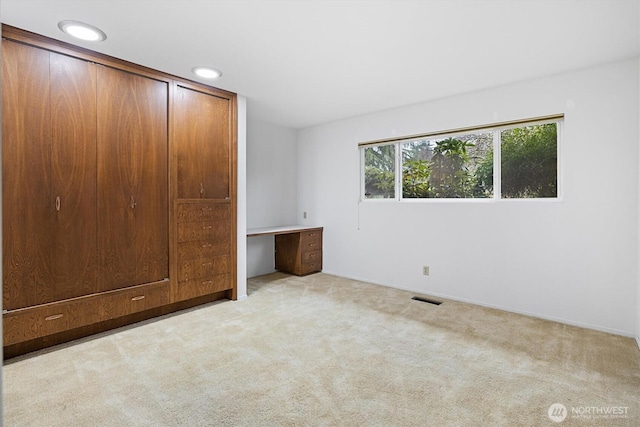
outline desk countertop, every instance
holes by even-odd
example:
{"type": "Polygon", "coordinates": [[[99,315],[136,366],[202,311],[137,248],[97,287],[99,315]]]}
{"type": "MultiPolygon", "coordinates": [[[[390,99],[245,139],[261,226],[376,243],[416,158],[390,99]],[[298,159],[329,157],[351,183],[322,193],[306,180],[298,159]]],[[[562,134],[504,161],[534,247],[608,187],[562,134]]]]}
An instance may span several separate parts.
{"type": "Polygon", "coordinates": [[[259,228],[247,229],[247,237],[266,235],[271,235],[284,234],[301,231],[317,229],[321,229],[322,227],[313,226],[293,225],[286,225],[284,226],[279,226],[267,227],[259,228]]]}

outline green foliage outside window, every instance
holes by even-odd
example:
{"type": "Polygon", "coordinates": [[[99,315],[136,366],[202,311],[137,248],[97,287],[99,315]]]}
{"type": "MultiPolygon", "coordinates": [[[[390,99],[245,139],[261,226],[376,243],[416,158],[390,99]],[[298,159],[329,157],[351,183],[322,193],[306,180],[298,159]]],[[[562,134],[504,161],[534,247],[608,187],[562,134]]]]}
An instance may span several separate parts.
{"type": "Polygon", "coordinates": [[[395,198],[395,145],[383,145],[365,148],[365,198],[395,198]]]}
{"type": "Polygon", "coordinates": [[[555,123],[534,126],[530,126],[506,130],[501,133],[501,164],[502,198],[542,198],[557,197],[557,127],[555,123]]]}
{"type": "MultiPolygon", "coordinates": [[[[402,161],[402,198],[484,198],[493,197],[494,186],[493,143],[493,132],[462,135],[439,140],[423,140],[401,143],[402,161]]],[[[557,123],[549,123],[499,131],[501,139],[501,193],[503,198],[534,198],[557,197],[557,123]]],[[[365,148],[365,198],[395,198],[395,144],[365,148]]]]}

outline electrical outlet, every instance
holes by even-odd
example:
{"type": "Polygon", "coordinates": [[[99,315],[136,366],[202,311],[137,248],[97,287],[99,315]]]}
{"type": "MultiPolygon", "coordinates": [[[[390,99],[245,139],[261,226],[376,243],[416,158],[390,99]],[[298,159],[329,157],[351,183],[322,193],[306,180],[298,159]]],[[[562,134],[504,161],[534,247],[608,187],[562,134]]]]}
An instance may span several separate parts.
{"type": "Polygon", "coordinates": [[[423,275],[428,276],[429,274],[429,266],[423,266],[423,275]]]}

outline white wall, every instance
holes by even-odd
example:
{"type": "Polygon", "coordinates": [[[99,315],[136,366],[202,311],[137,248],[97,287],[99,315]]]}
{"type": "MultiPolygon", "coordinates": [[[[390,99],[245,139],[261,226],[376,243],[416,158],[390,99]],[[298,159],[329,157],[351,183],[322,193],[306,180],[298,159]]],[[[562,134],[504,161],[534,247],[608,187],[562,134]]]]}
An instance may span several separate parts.
{"type": "MultiPolygon", "coordinates": [[[[246,158],[247,206],[247,228],[255,228],[296,223],[297,198],[297,165],[296,132],[288,128],[249,119],[247,123],[247,154],[246,158]]],[[[247,276],[252,277],[274,271],[274,239],[271,235],[264,237],[252,237],[247,239],[247,276]]]]}
{"type": "Polygon", "coordinates": [[[244,300],[247,296],[247,273],[246,269],[247,261],[246,234],[246,138],[247,116],[246,110],[247,102],[246,97],[238,95],[237,98],[237,188],[236,192],[237,202],[237,294],[238,300],[244,300]]]}
{"type": "MultiPolygon", "coordinates": [[[[640,227],[639,225],[638,246],[639,244],[638,274],[638,278],[636,294],[636,325],[635,336],[639,349],[640,347],[640,227]]],[[[640,158],[638,159],[639,171],[639,180],[640,178],[640,158]]],[[[639,208],[639,213],[638,220],[640,225],[640,205],[639,208]]],[[[640,129],[640,115],[638,118],[638,125],[640,129]]],[[[640,70],[639,68],[638,81],[640,82],[640,70]]],[[[639,94],[639,105],[640,103],[640,92],[639,94]]],[[[640,202],[640,194],[639,196],[639,204],[640,202]]],[[[640,8],[639,10],[639,16],[640,14],[640,8]]],[[[639,146],[640,144],[640,138],[639,140],[639,146]]],[[[640,84],[639,85],[639,91],[640,89],[640,84]]],[[[639,108],[640,111],[640,105],[639,108]]]]}
{"type": "Polygon", "coordinates": [[[638,226],[639,191],[638,168],[639,115],[638,60],[632,60],[368,115],[301,130],[299,134],[298,155],[299,178],[298,209],[310,213],[307,222],[324,226],[324,271],[437,296],[453,298],[631,336],[636,329],[636,290],[638,286],[638,226]],[[565,113],[561,158],[563,202],[524,202],[472,203],[466,202],[358,203],[360,176],[358,142],[552,114],[565,113]],[[422,276],[422,265],[430,265],[431,276],[422,276]]]}

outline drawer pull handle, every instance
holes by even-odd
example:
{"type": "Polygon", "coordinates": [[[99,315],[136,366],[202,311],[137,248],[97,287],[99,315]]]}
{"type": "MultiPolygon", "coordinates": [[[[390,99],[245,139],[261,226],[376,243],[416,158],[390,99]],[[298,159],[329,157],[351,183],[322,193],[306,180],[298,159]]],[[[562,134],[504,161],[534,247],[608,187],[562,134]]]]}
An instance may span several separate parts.
{"type": "Polygon", "coordinates": [[[58,319],[63,317],[65,315],[61,314],[55,314],[57,315],[53,315],[45,317],[45,321],[49,321],[58,319]]]}
{"type": "Polygon", "coordinates": [[[203,227],[201,228],[207,230],[205,229],[210,229],[213,227],[211,226],[201,226],[203,227]]]}
{"type": "Polygon", "coordinates": [[[131,301],[138,301],[143,299],[146,297],[143,295],[139,296],[138,296],[131,298],[131,301]]]}
{"type": "Polygon", "coordinates": [[[202,263],[201,266],[205,266],[212,265],[212,262],[204,262],[206,263],[202,263]]]}
{"type": "Polygon", "coordinates": [[[213,284],[213,281],[209,280],[210,281],[203,281],[202,284],[204,285],[208,285],[213,284]]]}
{"type": "Polygon", "coordinates": [[[315,243],[310,243],[309,246],[312,247],[316,245],[315,243]]]}
{"type": "Polygon", "coordinates": [[[202,248],[208,248],[212,247],[212,244],[204,244],[203,243],[202,248]]]}

